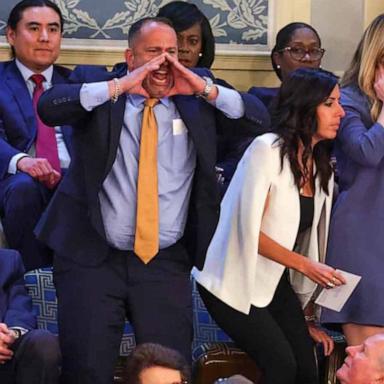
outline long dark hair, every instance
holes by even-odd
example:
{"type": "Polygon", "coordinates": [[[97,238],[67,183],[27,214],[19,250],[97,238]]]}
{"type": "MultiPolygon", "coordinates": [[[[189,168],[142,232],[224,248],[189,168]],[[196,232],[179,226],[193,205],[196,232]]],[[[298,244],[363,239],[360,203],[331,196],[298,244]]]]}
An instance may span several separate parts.
{"type": "Polygon", "coordinates": [[[328,195],[328,182],[332,174],[333,169],[330,163],[332,140],[323,140],[319,142],[312,148],[312,139],[317,131],[317,107],[327,99],[338,82],[338,78],[330,72],[321,69],[301,68],[292,72],[282,84],[276,100],[276,106],[273,113],[272,119],[273,131],[277,133],[281,140],[280,142],[281,168],[285,157],[288,157],[296,185],[300,189],[304,180],[310,180],[307,164],[311,156],[316,166],[316,172],[315,177],[319,177],[321,187],[328,195]],[[299,143],[303,143],[302,168],[300,165],[298,157],[299,143]]]}
{"type": "Polygon", "coordinates": [[[283,49],[288,46],[292,39],[292,37],[296,30],[304,28],[311,30],[315,35],[319,42],[319,46],[321,47],[321,40],[319,35],[317,31],[310,25],[306,23],[302,22],[293,22],[286,25],[277,32],[276,38],[276,42],[271,52],[271,61],[274,71],[281,81],[282,80],[281,71],[277,66],[274,60],[274,53],[279,51],[283,49]]]}
{"type": "Polygon", "coordinates": [[[196,24],[200,24],[202,35],[202,55],[199,59],[197,66],[200,67],[210,68],[214,60],[215,54],[215,41],[209,21],[206,17],[195,4],[186,3],[182,1],[174,1],[160,8],[157,16],[167,18],[171,21],[176,32],[181,32],[191,27],[196,24]]]}

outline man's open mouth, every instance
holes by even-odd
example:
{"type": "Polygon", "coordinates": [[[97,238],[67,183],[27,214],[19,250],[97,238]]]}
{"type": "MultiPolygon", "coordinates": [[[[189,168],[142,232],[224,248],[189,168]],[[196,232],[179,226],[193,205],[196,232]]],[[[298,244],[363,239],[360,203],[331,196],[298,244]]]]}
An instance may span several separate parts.
{"type": "Polygon", "coordinates": [[[169,73],[169,71],[167,70],[158,70],[151,73],[152,82],[157,85],[163,85],[163,86],[168,84],[170,80],[169,73]]]}

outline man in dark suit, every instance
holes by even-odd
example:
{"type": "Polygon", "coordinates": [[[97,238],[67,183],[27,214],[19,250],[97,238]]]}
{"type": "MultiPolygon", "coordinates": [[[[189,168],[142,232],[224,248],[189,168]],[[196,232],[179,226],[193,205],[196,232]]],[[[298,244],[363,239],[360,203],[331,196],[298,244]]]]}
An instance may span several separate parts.
{"type": "Polygon", "coordinates": [[[9,16],[6,35],[14,58],[10,61],[0,63],[0,212],[6,238],[9,246],[18,250],[21,254],[27,270],[48,265],[52,263],[52,255],[48,248],[36,239],[33,230],[63,173],[63,169],[67,168],[70,162],[69,143],[70,127],[56,127],[55,132],[50,128],[48,138],[41,133],[45,127],[37,118],[33,101],[38,98],[38,86],[35,82],[40,79],[41,91],[52,84],[66,82],[70,73],[68,69],[53,64],[59,55],[63,22],[59,8],[53,3],[47,0],[25,0],[18,3],[12,10],[9,16]],[[48,146],[48,152],[43,146],[48,146]]]}
{"type": "Polygon", "coordinates": [[[36,329],[36,319],[32,311],[32,304],[24,285],[24,269],[20,254],[16,251],[8,249],[0,249],[0,380],[1,384],[57,384],[59,376],[60,352],[57,337],[47,331],[36,329]]]}
{"type": "Polygon", "coordinates": [[[203,266],[206,250],[215,228],[219,214],[220,196],[215,174],[217,124],[224,113],[233,119],[231,125],[249,120],[249,130],[260,128],[264,109],[258,99],[213,84],[209,70],[189,71],[177,61],[177,40],[175,32],[166,19],[148,18],[132,24],[128,38],[130,48],[126,52],[126,64],[116,66],[112,74],[99,67],[77,67],[71,78],[73,85],[56,85],[40,98],[39,112],[43,120],[50,125],[74,124],[72,167],[60,186],[37,228],[38,237],[55,250],[54,272],[59,304],[60,341],[63,355],[63,379],[65,383],[105,384],[110,382],[118,352],[125,316],[132,322],[137,343],[154,342],[176,349],[191,360],[192,316],[190,269],[192,265],[203,266]],[[156,174],[143,169],[149,158],[156,174]],[[156,154],[149,150],[146,145],[155,140],[156,154]],[[154,227],[155,231],[149,237],[147,230],[154,227]],[[146,224],[142,226],[144,204],[146,224]],[[154,98],[158,98],[156,106],[150,105],[154,98]],[[155,205],[148,209],[149,200],[155,205]],[[153,126],[153,112],[157,125],[153,126]]]}

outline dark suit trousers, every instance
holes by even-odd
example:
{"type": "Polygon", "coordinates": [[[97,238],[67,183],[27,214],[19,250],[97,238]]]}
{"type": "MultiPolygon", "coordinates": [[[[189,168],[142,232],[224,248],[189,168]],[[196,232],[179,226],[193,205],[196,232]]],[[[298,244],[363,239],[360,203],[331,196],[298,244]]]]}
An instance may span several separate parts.
{"type": "Polygon", "coordinates": [[[46,188],[44,185],[25,173],[20,172],[14,175],[10,175],[0,181],[0,213],[6,239],[10,248],[18,250],[22,257],[26,271],[46,266],[52,265],[52,252],[42,243],[35,236],[33,231],[52,195],[52,191],[46,188]]]}
{"type": "Polygon", "coordinates": [[[0,384],[58,384],[60,367],[60,353],[58,340],[56,336],[44,330],[31,330],[15,342],[11,349],[15,352],[11,360],[0,366],[0,384]]]}
{"type": "Polygon", "coordinates": [[[81,266],[68,259],[57,256],[54,262],[54,278],[58,296],[59,314],[59,334],[63,358],[62,382],[66,384],[111,384],[114,370],[117,359],[126,316],[133,325],[136,343],[153,342],[162,344],[180,351],[187,359],[191,360],[191,344],[193,332],[192,323],[192,304],[190,274],[190,263],[185,250],[179,243],[159,252],[151,262],[146,265],[131,251],[120,251],[111,249],[107,258],[100,266],[81,266]]]}
{"type": "Polygon", "coordinates": [[[208,310],[218,324],[236,343],[242,349],[250,355],[264,372],[264,384],[318,384],[317,369],[314,352],[313,344],[310,338],[299,301],[288,281],[285,273],[281,279],[271,303],[266,308],[259,308],[252,306],[249,315],[237,311],[214,296],[200,285],[198,287],[202,298],[208,310]]]}

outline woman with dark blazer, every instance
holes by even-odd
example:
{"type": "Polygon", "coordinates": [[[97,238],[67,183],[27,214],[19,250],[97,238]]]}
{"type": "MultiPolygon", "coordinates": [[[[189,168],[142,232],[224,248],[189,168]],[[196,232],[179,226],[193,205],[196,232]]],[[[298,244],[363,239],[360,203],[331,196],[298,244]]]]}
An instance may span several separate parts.
{"type": "MultiPolygon", "coordinates": [[[[325,51],[321,46],[321,40],[319,34],[311,25],[301,22],[289,23],[277,32],[275,45],[271,52],[271,60],[272,66],[278,78],[283,81],[288,77],[289,73],[298,68],[319,68],[321,63],[321,59],[325,51]]],[[[232,151],[231,160],[225,162],[222,166],[229,181],[236,169],[237,164],[247,147],[255,137],[248,137],[240,140],[236,143],[236,147],[232,151]]],[[[266,107],[271,112],[279,87],[254,87],[250,88],[248,92],[256,97],[263,102],[266,107]]]]}
{"type": "Polygon", "coordinates": [[[177,34],[178,40],[178,54],[179,62],[188,68],[193,67],[200,67],[211,68],[213,62],[215,57],[215,42],[212,30],[208,19],[199,9],[195,4],[187,3],[183,1],[173,1],[160,8],[157,16],[166,18],[170,20],[177,34]]]}
{"type": "MultiPolygon", "coordinates": [[[[316,365],[311,341],[302,308],[310,308],[311,298],[318,284],[329,288],[345,283],[343,277],[332,268],[320,262],[324,260],[333,189],[333,174],[330,162],[330,140],[335,138],[340,120],[345,115],[339,103],[339,89],[336,77],[330,73],[319,69],[298,69],[292,73],[282,85],[277,100],[274,121],[274,131],[258,137],[250,146],[241,160],[221,205],[219,224],[209,247],[204,267],[201,271],[195,268],[193,274],[208,310],[221,328],[245,351],[251,356],[264,371],[265,384],[317,384],[316,365]]],[[[330,353],[332,346],[326,342],[325,346],[330,353]]]]}
{"type": "MultiPolygon", "coordinates": [[[[321,46],[321,40],[317,31],[309,24],[302,22],[293,22],[288,24],[278,31],[274,48],[272,49],[270,57],[272,66],[279,80],[284,81],[291,72],[298,68],[319,68],[321,64],[321,60],[325,51],[321,46]]],[[[258,97],[269,108],[277,93],[280,87],[254,87],[250,88],[248,92],[258,97]]]]}

